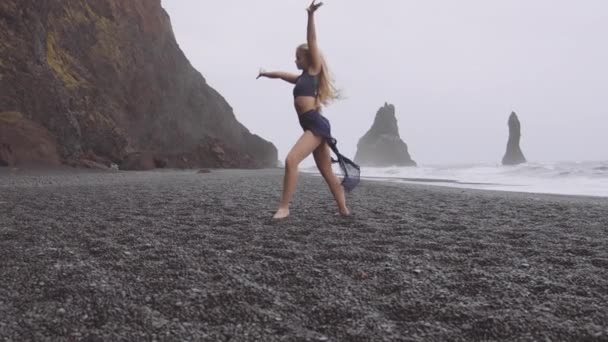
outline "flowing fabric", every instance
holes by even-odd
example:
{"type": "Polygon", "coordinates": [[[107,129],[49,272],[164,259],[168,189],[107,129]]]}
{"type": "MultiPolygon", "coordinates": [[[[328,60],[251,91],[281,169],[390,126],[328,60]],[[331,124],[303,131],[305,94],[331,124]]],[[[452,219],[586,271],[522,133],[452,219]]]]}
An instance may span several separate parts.
{"type": "Polygon", "coordinates": [[[351,160],[339,153],[337,146],[337,140],[331,136],[331,127],[328,119],[315,110],[313,110],[299,115],[299,123],[304,131],[309,130],[315,135],[324,138],[327,143],[338,159],[332,158],[332,163],[338,163],[343,174],[342,186],[343,186],[346,192],[350,192],[359,184],[360,178],[360,167],[351,160]]]}

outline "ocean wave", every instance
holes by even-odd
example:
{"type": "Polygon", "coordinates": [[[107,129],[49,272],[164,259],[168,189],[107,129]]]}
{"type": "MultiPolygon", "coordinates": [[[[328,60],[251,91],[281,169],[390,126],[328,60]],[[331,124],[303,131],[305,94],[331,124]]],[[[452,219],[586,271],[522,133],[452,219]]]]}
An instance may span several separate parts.
{"type": "Polygon", "coordinates": [[[608,161],[600,162],[572,162],[550,163],[531,162],[513,166],[504,166],[496,164],[450,165],[439,165],[412,167],[390,167],[380,168],[362,167],[361,174],[362,178],[375,179],[380,178],[393,181],[425,183],[429,184],[498,190],[581,195],[599,196],[608,197],[608,161]]]}

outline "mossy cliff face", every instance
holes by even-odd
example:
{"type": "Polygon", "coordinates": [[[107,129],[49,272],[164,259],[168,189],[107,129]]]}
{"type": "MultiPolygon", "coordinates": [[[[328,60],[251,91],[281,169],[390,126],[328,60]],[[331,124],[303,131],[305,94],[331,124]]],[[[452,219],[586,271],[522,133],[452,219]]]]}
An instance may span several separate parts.
{"type": "MultiPolygon", "coordinates": [[[[172,167],[259,167],[274,166],[277,159],[277,149],[270,143],[251,133],[237,121],[231,108],[221,95],[208,86],[203,76],[193,68],[177,45],[168,16],[158,0],[61,0],[2,0],[0,4],[0,112],[21,113],[21,120],[34,123],[56,141],[56,148],[63,163],[77,164],[84,158],[120,163],[131,153],[144,151],[172,167]]],[[[9,125],[1,120],[0,125],[9,125]]]]}

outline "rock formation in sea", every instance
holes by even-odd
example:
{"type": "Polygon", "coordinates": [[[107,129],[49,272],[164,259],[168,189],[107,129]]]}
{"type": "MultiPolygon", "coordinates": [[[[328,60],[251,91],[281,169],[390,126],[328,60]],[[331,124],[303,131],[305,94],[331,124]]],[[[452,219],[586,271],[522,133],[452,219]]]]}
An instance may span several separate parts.
{"type": "Polygon", "coordinates": [[[527,162],[520,147],[521,129],[520,122],[515,112],[512,112],[508,120],[509,134],[507,145],[506,152],[502,160],[502,165],[515,165],[527,162]]]}
{"type": "Polygon", "coordinates": [[[208,85],[204,77],[194,69],[177,44],[168,15],[161,6],[161,0],[1,0],[0,5],[0,166],[33,163],[64,164],[89,167],[96,165],[108,166],[115,163],[125,168],[146,169],[153,167],[274,167],[277,162],[277,150],[273,144],[252,133],[237,120],[231,107],[221,95],[208,85]]]}
{"type": "Polygon", "coordinates": [[[409,154],[407,144],[400,138],[394,105],[385,103],[378,111],[372,126],[366,134],[359,140],[355,157],[355,161],[363,166],[383,167],[386,166],[416,166],[416,164],[411,158],[409,154]]]}

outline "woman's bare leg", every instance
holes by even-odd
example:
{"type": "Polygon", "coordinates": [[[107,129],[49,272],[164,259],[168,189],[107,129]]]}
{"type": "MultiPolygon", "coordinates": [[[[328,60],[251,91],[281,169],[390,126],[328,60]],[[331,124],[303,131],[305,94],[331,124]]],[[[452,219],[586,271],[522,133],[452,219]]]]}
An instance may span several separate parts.
{"type": "Polygon", "coordinates": [[[286,218],[289,214],[289,204],[296,188],[298,173],[298,166],[300,162],[313,152],[323,141],[321,137],[316,136],[309,131],[305,131],[290,151],[285,161],[285,172],[283,186],[283,191],[279,207],[273,218],[277,219],[286,218]]]}
{"type": "Polygon", "coordinates": [[[333,172],[331,160],[330,149],[326,142],[313,151],[313,154],[317,167],[327,183],[333,196],[337,203],[340,214],[347,217],[350,213],[346,205],[345,192],[338,177],[333,172]]]}

